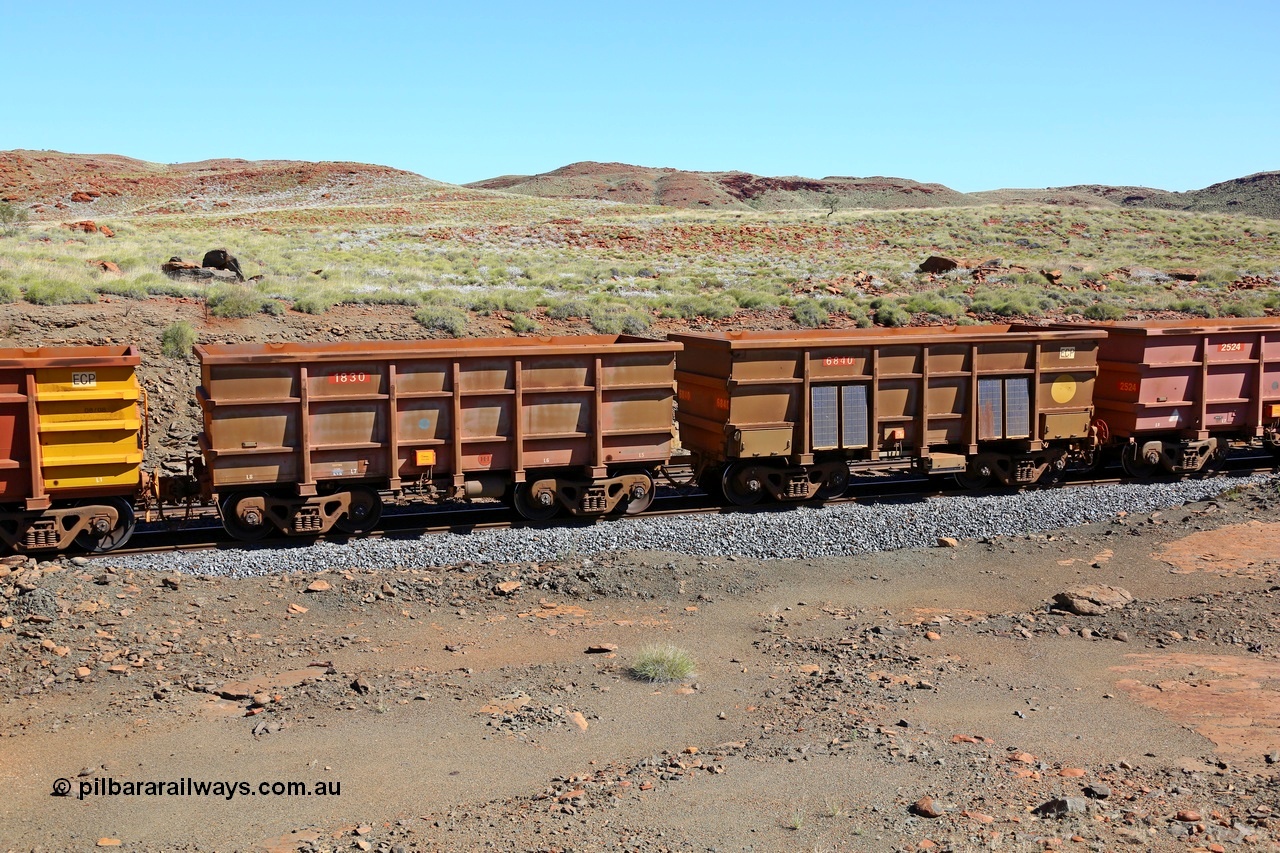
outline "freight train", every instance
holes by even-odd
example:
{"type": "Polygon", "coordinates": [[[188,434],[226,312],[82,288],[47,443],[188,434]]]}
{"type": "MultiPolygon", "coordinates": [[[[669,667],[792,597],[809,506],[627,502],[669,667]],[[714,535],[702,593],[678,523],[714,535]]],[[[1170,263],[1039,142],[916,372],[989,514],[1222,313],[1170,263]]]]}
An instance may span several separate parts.
{"type": "Polygon", "coordinates": [[[196,346],[203,428],[184,475],[154,475],[142,465],[148,419],[137,346],[44,347],[0,350],[0,547],[17,552],[117,549],[129,541],[139,513],[200,504],[215,506],[229,535],[247,542],[271,535],[363,534],[378,525],[384,502],[502,499],[528,520],[644,512],[677,453],[687,454],[687,479],[732,504],[830,499],[843,493],[854,475],[903,470],[952,475],[966,487],[1052,482],[1071,470],[1088,470],[1114,452],[1131,476],[1202,471],[1243,445],[1280,452],[1280,319],[1238,320],[671,334],[666,340],[612,336],[196,346]]]}

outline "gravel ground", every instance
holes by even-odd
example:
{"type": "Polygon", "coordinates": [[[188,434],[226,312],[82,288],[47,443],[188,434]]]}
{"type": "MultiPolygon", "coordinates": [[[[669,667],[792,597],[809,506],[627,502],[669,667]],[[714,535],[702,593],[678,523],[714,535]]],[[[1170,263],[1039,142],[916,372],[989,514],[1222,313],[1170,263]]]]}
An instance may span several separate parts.
{"type": "Polygon", "coordinates": [[[429,534],[417,540],[373,539],[278,549],[208,551],[119,558],[116,566],[237,577],[296,571],[357,568],[368,569],[563,560],[622,550],[674,552],[700,556],[734,556],[780,559],[843,555],[932,546],[943,536],[974,539],[1052,530],[1102,520],[1121,512],[1147,512],[1201,500],[1236,486],[1277,482],[1275,475],[1178,481],[1174,483],[1106,485],[1038,490],[1004,495],[939,497],[735,513],[618,520],[587,527],[510,529],[461,534],[429,534]]]}

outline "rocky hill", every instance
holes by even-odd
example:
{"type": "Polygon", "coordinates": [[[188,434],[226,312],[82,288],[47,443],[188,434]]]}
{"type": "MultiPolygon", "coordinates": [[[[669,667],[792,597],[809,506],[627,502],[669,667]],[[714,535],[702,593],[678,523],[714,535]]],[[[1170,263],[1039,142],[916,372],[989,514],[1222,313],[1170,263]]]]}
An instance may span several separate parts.
{"type": "Polygon", "coordinates": [[[582,161],[539,175],[507,175],[457,187],[391,167],[347,162],[257,161],[221,159],[179,164],[158,164],[121,156],[16,150],[0,152],[0,199],[27,209],[36,220],[116,215],[216,212],[236,213],[269,209],[303,209],[396,204],[439,197],[494,199],[489,190],[549,199],[586,199],[690,209],[747,210],[830,209],[909,209],[1021,203],[1084,207],[1126,207],[1233,213],[1280,219],[1280,172],[1263,172],[1187,192],[1172,192],[1144,187],[1085,185],[1040,189],[1003,189],[965,194],[940,184],[893,177],[765,177],[739,171],[706,172],[582,161]]]}
{"type": "Polygon", "coordinates": [[[825,207],[832,195],[839,196],[841,207],[878,208],[907,208],[971,205],[964,194],[938,184],[923,184],[912,180],[886,177],[828,177],[819,179],[799,177],[764,177],[740,171],[716,172],[697,172],[666,168],[647,168],[618,163],[581,162],[534,176],[504,176],[465,185],[471,188],[495,190],[553,198],[589,198],[621,202],[687,208],[729,208],[767,210],[825,207]]]}
{"type": "Polygon", "coordinates": [[[537,175],[510,175],[471,183],[466,186],[550,198],[584,198],[688,208],[731,208],[765,210],[802,208],[825,209],[835,195],[841,208],[887,209],[1021,203],[1079,206],[1128,207],[1244,214],[1280,218],[1280,172],[1264,172],[1216,184],[1197,191],[1173,192],[1148,187],[1087,185],[1039,189],[1002,189],[964,194],[940,184],[885,177],[763,177],[743,172],[702,172],[632,166],[627,164],[582,162],[537,175]]]}
{"type": "Polygon", "coordinates": [[[159,214],[208,210],[233,212],[274,207],[311,207],[396,202],[458,189],[412,173],[383,166],[340,162],[256,161],[221,159],[170,165],[153,163],[116,155],[87,155],[45,151],[0,151],[0,200],[29,209],[36,218],[98,215],[159,214]]]}

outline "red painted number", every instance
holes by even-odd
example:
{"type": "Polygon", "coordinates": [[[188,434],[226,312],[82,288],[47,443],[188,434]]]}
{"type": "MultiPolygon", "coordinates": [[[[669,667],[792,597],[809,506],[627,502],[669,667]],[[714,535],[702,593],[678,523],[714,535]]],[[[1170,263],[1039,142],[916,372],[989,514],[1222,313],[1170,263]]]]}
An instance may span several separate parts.
{"type": "Polygon", "coordinates": [[[363,383],[369,381],[370,376],[367,372],[361,371],[353,371],[351,372],[340,372],[329,375],[328,380],[328,384],[342,384],[363,383]]]}
{"type": "Polygon", "coordinates": [[[1117,383],[1118,391],[1125,392],[1134,392],[1138,391],[1138,385],[1136,382],[1122,381],[1117,383]]]}

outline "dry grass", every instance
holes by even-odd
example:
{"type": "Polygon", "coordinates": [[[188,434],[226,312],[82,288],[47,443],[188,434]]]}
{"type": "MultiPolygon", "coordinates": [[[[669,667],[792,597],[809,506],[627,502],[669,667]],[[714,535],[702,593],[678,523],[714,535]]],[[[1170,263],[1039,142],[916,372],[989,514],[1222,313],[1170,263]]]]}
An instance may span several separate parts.
{"type": "Polygon", "coordinates": [[[1280,282],[1280,222],[1246,217],[1145,210],[1005,206],[899,211],[839,210],[829,217],[808,211],[695,211],[472,193],[454,197],[444,193],[395,205],[266,209],[232,215],[204,212],[110,218],[116,238],[70,232],[50,222],[27,224],[16,236],[0,239],[0,291],[41,305],[103,297],[205,296],[200,286],[175,283],[159,273],[159,264],[173,255],[198,260],[208,248],[225,246],[238,256],[247,275],[263,275],[254,292],[265,302],[316,315],[338,304],[397,304],[443,312],[519,315],[522,330],[549,318],[581,317],[599,331],[643,331],[656,319],[695,324],[734,320],[749,312],[774,317],[778,326],[844,326],[1082,315],[1087,308],[1105,316],[1177,312],[1200,316],[1260,314],[1280,307],[1274,285],[1242,295],[1231,287],[1245,274],[1280,282]],[[999,258],[1005,266],[977,284],[966,275],[924,276],[914,270],[931,253],[976,259],[999,258]],[[1197,282],[1177,282],[1164,273],[1173,267],[1197,267],[1205,272],[1197,282]],[[1037,272],[1041,269],[1062,269],[1063,281],[1051,287],[1037,272]],[[117,263],[121,273],[104,273],[88,262],[101,259],[117,263]]]}

